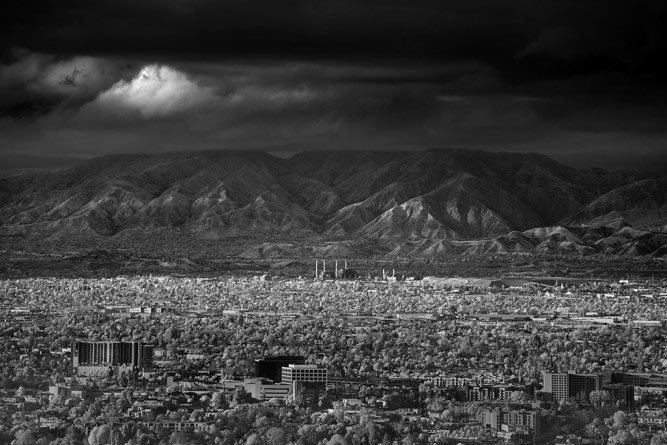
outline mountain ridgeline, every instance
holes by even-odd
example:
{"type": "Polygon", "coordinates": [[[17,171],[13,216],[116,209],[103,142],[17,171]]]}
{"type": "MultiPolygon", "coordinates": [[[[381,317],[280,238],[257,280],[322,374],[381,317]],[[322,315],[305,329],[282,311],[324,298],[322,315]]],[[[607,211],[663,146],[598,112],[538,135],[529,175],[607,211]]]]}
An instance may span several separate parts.
{"type": "Polygon", "coordinates": [[[262,152],[205,152],[156,155],[122,155],[97,158],[69,169],[52,172],[32,172],[0,180],[0,236],[6,240],[31,239],[46,243],[69,237],[126,240],[168,228],[175,228],[198,239],[216,240],[244,237],[263,240],[243,249],[240,256],[269,256],[358,254],[363,240],[381,240],[385,255],[477,254],[515,252],[535,252],[598,253],[663,256],[667,253],[667,179],[654,173],[571,168],[540,154],[498,153],[461,150],[430,150],[410,152],[304,152],[285,160],[262,152]],[[280,238],[289,238],[293,241],[278,243],[280,238]]]}

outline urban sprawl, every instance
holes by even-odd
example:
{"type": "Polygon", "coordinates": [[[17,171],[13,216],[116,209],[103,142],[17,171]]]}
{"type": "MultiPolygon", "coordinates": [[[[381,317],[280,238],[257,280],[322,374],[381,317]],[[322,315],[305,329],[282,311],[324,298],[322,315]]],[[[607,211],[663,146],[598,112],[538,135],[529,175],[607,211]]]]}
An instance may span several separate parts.
{"type": "Polygon", "coordinates": [[[361,277],[345,263],[318,263],[314,276],[292,279],[271,276],[200,278],[169,276],[125,276],[110,278],[26,278],[1,281],[0,443],[23,444],[498,444],[667,444],[667,279],[478,279],[405,276],[388,269],[374,276],[361,277]]]}

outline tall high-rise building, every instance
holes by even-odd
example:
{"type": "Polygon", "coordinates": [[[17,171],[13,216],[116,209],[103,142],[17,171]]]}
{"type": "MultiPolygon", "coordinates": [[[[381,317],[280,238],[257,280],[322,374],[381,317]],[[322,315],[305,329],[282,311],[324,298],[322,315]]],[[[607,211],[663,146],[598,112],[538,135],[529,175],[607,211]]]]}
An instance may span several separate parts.
{"type": "Polygon", "coordinates": [[[578,374],[570,372],[568,373],[555,373],[543,372],[543,391],[552,394],[555,401],[565,400],[571,397],[578,397],[587,398],[592,391],[600,390],[605,383],[604,374],[578,374]]]}
{"type": "Polygon", "coordinates": [[[554,400],[566,400],[569,396],[569,387],[568,374],[562,373],[551,373],[543,372],[543,391],[552,394],[554,400]]]}
{"type": "Polygon", "coordinates": [[[87,366],[120,366],[124,365],[134,367],[147,367],[152,365],[153,361],[153,346],[137,341],[77,341],[73,350],[73,363],[74,367],[87,366]]]}
{"type": "Polygon", "coordinates": [[[603,374],[580,374],[568,373],[569,383],[569,389],[570,397],[576,397],[586,399],[588,399],[590,393],[601,389],[603,385],[603,374]]]}

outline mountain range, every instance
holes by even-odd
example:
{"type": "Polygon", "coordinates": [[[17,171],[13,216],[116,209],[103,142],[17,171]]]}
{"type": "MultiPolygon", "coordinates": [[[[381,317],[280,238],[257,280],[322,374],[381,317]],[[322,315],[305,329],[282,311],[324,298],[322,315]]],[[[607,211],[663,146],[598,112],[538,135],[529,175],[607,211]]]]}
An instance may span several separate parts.
{"type": "Polygon", "coordinates": [[[250,258],[313,255],[333,256],[378,254],[367,247],[370,240],[383,246],[380,254],[392,256],[423,256],[445,254],[538,253],[613,254],[667,256],[667,178],[651,172],[571,168],[543,155],[524,153],[498,153],[450,149],[405,152],[304,152],[285,159],[261,152],[235,152],[225,151],[144,155],[116,155],[97,158],[68,169],[21,173],[0,179],[0,237],[5,245],[17,240],[61,244],[69,239],[112,240],[131,248],[134,239],[173,229],[199,240],[249,239],[233,254],[250,258]]]}

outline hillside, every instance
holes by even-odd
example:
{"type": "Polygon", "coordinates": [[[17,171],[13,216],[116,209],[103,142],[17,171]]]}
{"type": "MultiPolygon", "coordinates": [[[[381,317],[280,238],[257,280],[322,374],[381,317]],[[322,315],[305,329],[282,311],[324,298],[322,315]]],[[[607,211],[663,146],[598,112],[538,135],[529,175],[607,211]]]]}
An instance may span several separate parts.
{"type": "Polygon", "coordinates": [[[580,170],[568,167],[542,155],[451,150],[430,150],[417,152],[305,152],[284,160],[261,152],[210,152],[112,156],[94,159],[76,167],[60,171],[27,173],[0,180],[0,235],[5,246],[17,241],[65,246],[71,239],[83,244],[87,241],[131,247],[136,239],[174,230],[194,239],[221,240],[251,238],[255,241],[236,252],[245,256],[354,255],[358,240],[382,240],[384,255],[416,255],[548,252],[665,255],[665,234],[666,179],[647,172],[608,172],[600,169],[580,170]],[[337,244],[326,249],[315,247],[323,241],[337,244]]]}

